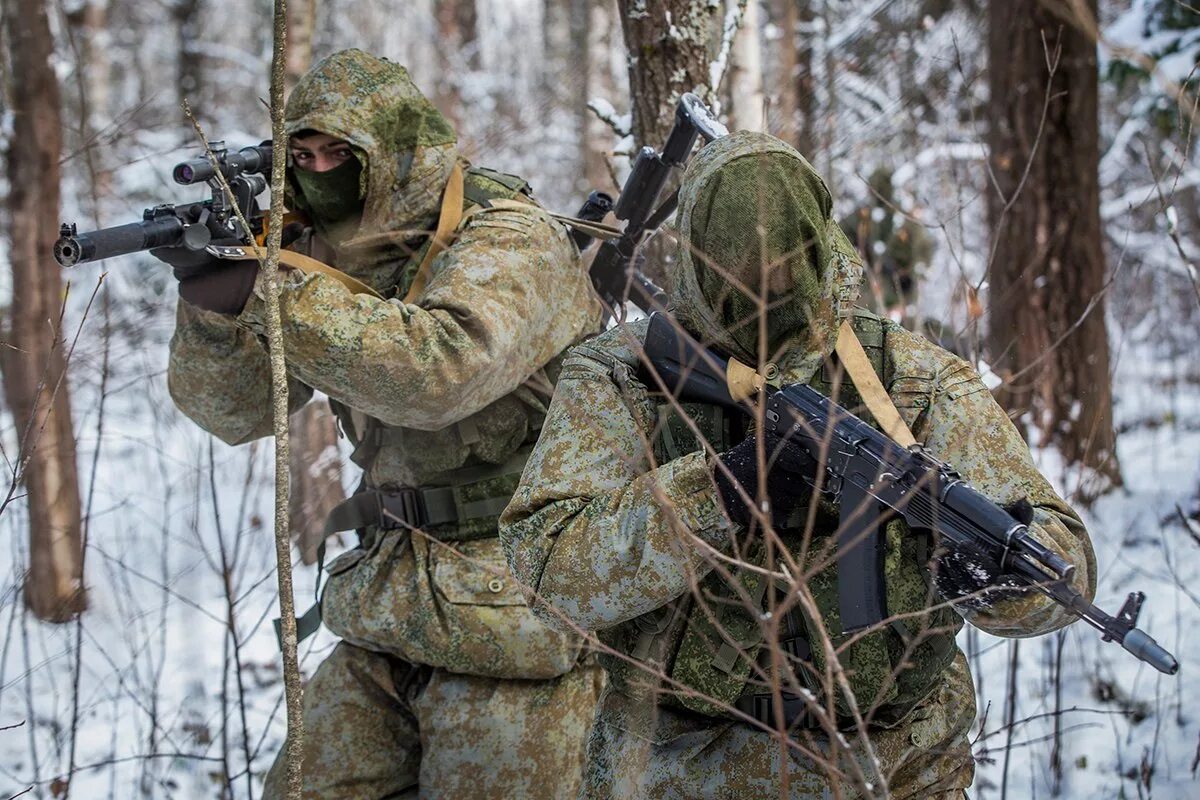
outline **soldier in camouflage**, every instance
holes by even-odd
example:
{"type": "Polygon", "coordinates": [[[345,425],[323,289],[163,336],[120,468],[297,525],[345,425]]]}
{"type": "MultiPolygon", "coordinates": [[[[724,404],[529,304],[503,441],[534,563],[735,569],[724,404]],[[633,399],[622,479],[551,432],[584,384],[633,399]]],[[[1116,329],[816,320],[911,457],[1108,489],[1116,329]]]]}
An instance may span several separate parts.
{"type": "MultiPolygon", "coordinates": [[[[359,529],[361,545],[332,562],[322,603],[324,623],[343,639],[312,676],[305,689],[304,797],[372,800],[406,797],[574,797],[603,672],[583,652],[580,638],[548,628],[533,616],[503,560],[496,519],[509,498],[543,421],[563,350],[598,329],[600,312],[569,234],[534,203],[523,180],[468,165],[458,157],[454,132],[399,66],[352,49],[323,60],[294,88],[285,110],[292,157],[288,172],[289,206],[305,212],[311,225],[289,246],[335,266],[383,295],[353,294],[327,274],[284,272],[280,297],[292,411],[321,391],[329,397],[365,475],[359,493],[333,512],[331,530],[359,529]],[[431,241],[430,230],[444,212],[456,169],[463,172],[462,219],[449,246],[432,260],[427,283],[405,302],[431,241]]],[[[180,264],[183,254],[159,251],[181,278],[181,296],[168,373],[171,396],[188,416],[230,445],[247,442],[271,433],[263,287],[244,266],[180,264]]],[[[267,778],[266,797],[282,797],[285,771],[280,757],[267,778]]]]}
{"type": "MultiPolygon", "coordinates": [[[[581,798],[821,798],[828,797],[961,798],[974,773],[967,733],[976,715],[972,678],[954,639],[963,619],[998,636],[1031,636],[1066,625],[1071,619],[1042,596],[1016,590],[989,591],[998,578],[994,563],[960,563],[932,548],[931,536],[893,520],[886,528],[883,576],[890,619],[864,633],[843,634],[838,613],[836,564],[830,546],[840,510],[825,498],[810,503],[806,485],[786,472],[789,444],[756,435],[716,406],[672,403],[640,368],[646,320],[621,325],[570,351],[541,436],[500,526],[512,572],[533,592],[535,610],[550,624],[572,623],[598,633],[609,678],[591,737],[581,798]]],[[[854,306],[862,265],[831,214],[832,202],[824,182],[795,150],[771,136],[743,132],[719,139],[697,153],[683,178],[676,232],[681,248],[670,275],[674,318],[693,336],[753,366],[773,385],[807,382],[873,421],[832,354],[840,322],[848,318],[901,417],[932,455],[952,463],[980,490],[1031,519],[1033,534],[1077,565],[1078,586],[1088,594],[1095,581],[1094,555],[1081,521],[1033,466],[1027,447],[970,366],[898,325],[854,306]]]]}

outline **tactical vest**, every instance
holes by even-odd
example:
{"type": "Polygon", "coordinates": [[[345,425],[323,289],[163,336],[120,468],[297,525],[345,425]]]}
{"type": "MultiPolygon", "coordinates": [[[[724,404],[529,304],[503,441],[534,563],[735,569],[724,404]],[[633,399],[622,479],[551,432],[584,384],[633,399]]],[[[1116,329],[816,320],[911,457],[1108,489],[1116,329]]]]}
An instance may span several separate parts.
{"type": "MultiPolygon", "coordinates": [[[[932,590],[928,571],[929,535],[913,532],[899,519],[887,524],[884,575],[888,615],[900,618],[856,638],[843,634],[839,617],[837,564],[833,560],[832,536],[839,524],[839,508],[824,499],[819,500],[803,566],[807,572],[816,564],[832,561],[807,581],[859,709],[873,725],[887,727],[896,724],[935,689],[956,652],[954,637],[963,622],[950,608],[928,609],[939,602],[932,590]]],[[[766,613],[769,583],[761,573],[745,569],[714,569],[700,582],[698,590],[619,629],[610,641],[616,648],[661,670],[684,689],[662,693],[660,702],[707,715],[731,716],[720,704],[733,707],[742,696],[771,690],[752,667],[761,654],[764,666],[769,664],[769,650],[763,647],[761,623],[746,611],[747,600],[766,613]],[[738,585],[733,587],[721,572],[732,573],[738,585]]],[[[784,631],[781,647],[805,664],[793,670],[802,686],[822,703],[827,661],[823,647],[811,634],[818,624],[795,609],[787,624],[799,619],[800,631],[784,631]]],[[[718,406],[683,404],[683,410],[717,452],[730,448],[745,436],[743,423],[718,406]]],[[[659,406],[659,433],[653,444],[657,463],[664,463],[703,448],[691,429],[667,403],[659,406]]],[[[886,331],[883,321],[868,311],[856,309],[851,323],[876,372],[887,386],[886,331]]],[[[836,366],[829,361],[810,384],[837,401],[871,424],[875,424],[848,378],[838,381],[836,366]]],[[[795,558],[800,561],[809,509],[801,508],[776,532],[795,558]]],[[[840,726],[854,725],[847,701],[839,688],[834,700],[840,726]]],[[[756,540],[742,556],[747,562],[762,567],[765,555],[761,540],[756,540]]],[[[614,663],[618,680],[644,681],[644,671],[614,663]]],[[[775,588],[780,598],[788,589],[784,585],[775,588]]]]}
{"type": "MultiPolygon", "coordinates": [[[[473,464],[456,469],[446,478],[446,485],[410,489],[426,517],[423,526],[437,532],[440,538],[460,540],[496,536],[498,517],[516,490],[524,463],[533,443],[528,442],[503,464],[473,464]]],[[[332,399],[330,404],[342,430],[355,448],[350,459],[365,472],[360,491],[367,488],[366,479],[381,449],[401,441],[404,435],[402,429],[392,427],[332,399]]],[[[527,200],[532,204],[529,184],[521,178],[480,167],[469,167],[464,176],[463,215],[480,208],[489,208],[493,200],[527,200]]],[[[402,297],[407,292],[432,241],[430,236],[398,269],[392,286],[383,292],[385,298],[402,297]]],[[[479,438],[469,418],[456,424],[463,442],[468,444],[479,438]]],[[[401,509],[388,510],[393,516],[401,509]]]]}

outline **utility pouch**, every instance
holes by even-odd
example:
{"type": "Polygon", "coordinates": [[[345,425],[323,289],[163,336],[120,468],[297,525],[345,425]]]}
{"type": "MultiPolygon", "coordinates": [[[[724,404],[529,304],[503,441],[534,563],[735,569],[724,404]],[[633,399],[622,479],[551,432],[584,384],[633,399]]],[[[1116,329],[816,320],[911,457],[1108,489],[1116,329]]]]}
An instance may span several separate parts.
{"type": "Polygon", "coordinates": [[[330,630],[352,644],[374,651],[388,653],[411,662],[442,668],[454,672],[506,679],[548,679],[567,673],[579,659],[583,643],[578,637],[551,629],[534,616],[517,584],[508,571],[498,537],[460,541],[435,540],[418,531],[394,530],[376,534],[369,550],[353,550],[333,562],[322,602],[324,622],[330,630]]]}

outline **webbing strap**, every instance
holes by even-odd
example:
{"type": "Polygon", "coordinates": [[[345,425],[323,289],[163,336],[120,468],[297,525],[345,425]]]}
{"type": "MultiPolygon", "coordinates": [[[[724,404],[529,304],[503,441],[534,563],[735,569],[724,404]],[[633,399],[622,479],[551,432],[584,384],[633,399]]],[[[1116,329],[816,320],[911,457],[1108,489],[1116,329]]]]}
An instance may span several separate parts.
{"type": "MultiPolygon", "coordinates": [[[[316,568],[317,566],[316,583],[314,589],[314,604],[296,619],[297,631],[297,644],[301,643],[319,630],[322,622],[321,595],[321,577],[323,572],[326,553],[326,542],[324,538],[317,546],[316,568]]],[[[273,625],[280,651],[283,652],[282,629],[282,618],[274,618],[273,625]]]]}
{"type": "Polygon", "coordinates": [[[847,318],[842,322],[835,350],[867,408],[885,433],[902,446],[909,447],[917,443],[915,438],[897,410],[870,362],[866,353],[854,332],[850,322],[847,318]]]}
{"type": "Polygon", "coordinates": [[[359,280],[335,268],[309,256],[297,252],[284,250],[280,252],[280,262],[281,266],[298,270],[307,274],[317,273],[326,275],[333,278],[341,283],[353,294],[367,294],[383,300],[383,296],[366,284],[359,280]]]}
{"type": "MultiPolygon", "coordinates": [[[[520,474],[531,451],[530,447],[523,447],[502,464],[483,464],[461,468],[453,473],[453,485],[430,487],[407,487],[386,491],[371,489],[359,492],[334,507],[326,518],[325,537],[340,531],[374,527],[389,530],[406,525],[418,528],[497,517],[512,498],[508,489],[503,494],[479,497],[463,489],[506,476],[520,474]]],[[[453,531],[440,533],[440,537],[455,539],[453,531]]],[[[478,538],[472,533],[468,538],[478,538]]]]}
{"type": "Polygon", "coordinates": [[[618,239],[623,235],[623,231],[616,227],[593,221],[582,219],[566,214],[550,211],[532,203],[513,199],[500,199],[491,199],[488,205],[468,214],[468,216],[492,210],[509,210],[523,212],[535,211],[559,222],[599,239],[618,239]]]}
{"type": "MultiPolygon", "coordinates": [[[[336,280],[354,294],[367,294],[383,300],[381,295],[365,283],[335,268],[307,255],[289,250],[281,250],[279,257],[280,266],[300,271],[307,274],[317,273],[323,274],[336,280]]],[[[247,245],[211,245],[205,250],[210,254],[222,260],[258,260],[260,252],[247,245]]]]}
{"type": "Polygon", "coordinates": [[[464,186],[464,175],[460,164],[454,164],[443,195],[436,231],[408,291],[402,300],[406,304],[413,303],[427,285],[434,259],[449,246],[451,235],[461,222],[463,214],[464,186]]]}

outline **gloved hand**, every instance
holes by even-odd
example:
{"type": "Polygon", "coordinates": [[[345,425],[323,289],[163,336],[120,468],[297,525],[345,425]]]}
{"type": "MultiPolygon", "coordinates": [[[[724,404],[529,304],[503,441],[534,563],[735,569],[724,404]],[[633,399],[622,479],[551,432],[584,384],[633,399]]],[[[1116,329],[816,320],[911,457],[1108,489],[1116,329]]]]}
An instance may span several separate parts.
{"type": "MultiPolygon", "coordinates": [[[[236,315],[243,310],[253,288],[259,264],[255,260],[233,261],[218,259],[203,249],[195,250],[184,247],[164,247],[152,249],[150,254],[172,266],[174,276],[180,282],[179,293],[182,298],[195,306],[218,313],[236,315]]],[[[219,246],[236,246],[242,244],[238,239],[224,239],[210,243],[219,246]]]]}
{"type": "MultiPolygon", "coordinates": [[[[935,585],[943,598],[963,607],[977,610],[989,607],[998,601],[1016,596],[1028,590],[1012,578],[1006,575],[996,560],[982,550],[971,548],[958,548],[953,551],[942,549],[935,553],[933,566],[935,585]]],[[[1025,525],[1029,525],[1033,519],[1033,510],[1027,501],[1021,500],[1004,508],[1007,512],[1025,525]]]]}
{"type": "Polygon", "coordinates": [[[748,435],[741,443],[718,455],[718,460],[725,468],[713,464],[713,475],[724,507],[731,519],[749,529],[753,518],[752,509],[745,504],[733,481],[741,486],[752,501],[758,497],[760,461],[757,446],[759,436],[764,436],[765,465],[768,470],[766,481],[766,492],[770,502],[771,517],[775,525],[783,525],[792,512],[806,504],[813,490],[804,476],[811,476],[817,464],[801,446],[787,442],[772,433],[748,435]]]}
{"type": "MultiPolygon", "coordinates": [[[[194,250],[181,246],[176,247],[163,247],[151,249],[149,254],[172,267],[174,276],[177,280],[182,281],[196,276],[222,262],[208,253],[205,249],[194,250]]],[[[238,246],[243,243],[235,238],[212,240],[210,245],[223,246],[238,246]]]]}

